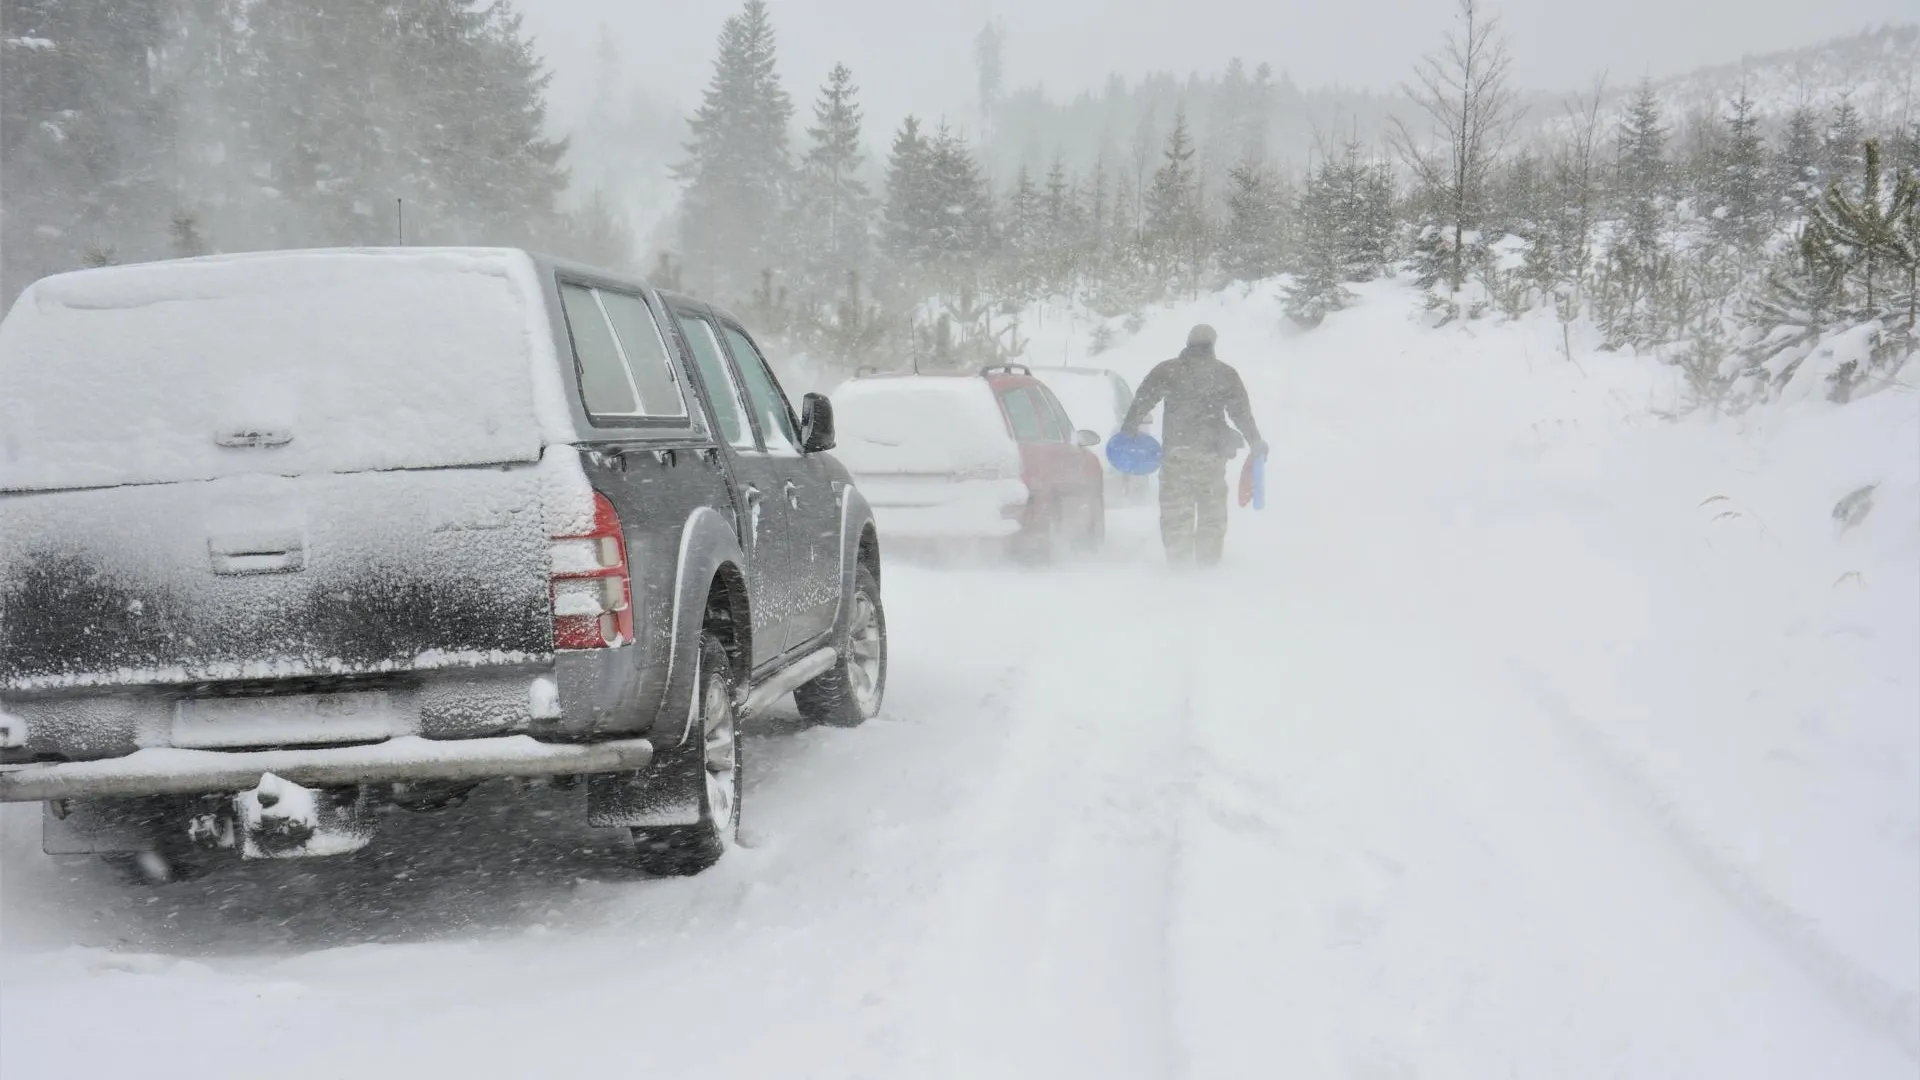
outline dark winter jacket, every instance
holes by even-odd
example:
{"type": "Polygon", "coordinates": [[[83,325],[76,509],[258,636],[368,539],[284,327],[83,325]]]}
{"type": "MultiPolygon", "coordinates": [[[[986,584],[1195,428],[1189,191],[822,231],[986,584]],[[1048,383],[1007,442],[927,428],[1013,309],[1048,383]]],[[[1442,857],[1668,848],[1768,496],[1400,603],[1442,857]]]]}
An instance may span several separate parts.
{"type": "Polygon", "coordinates": [[[1140,384],[1131,408],[1122,424],[1122,430],[1133,434],[1156,404],[1166,401],[1161,442],[1169,450],[1198,450],[1226,459],[1236,452],[1240,443],[1225,421],[1228,416],[1249,445],[1259,448],[1263,446],[1242,380],[1233,367],[1216,358],[1212,346],[1190,346],[1178,357],[1158,364],[1140,384]]]}

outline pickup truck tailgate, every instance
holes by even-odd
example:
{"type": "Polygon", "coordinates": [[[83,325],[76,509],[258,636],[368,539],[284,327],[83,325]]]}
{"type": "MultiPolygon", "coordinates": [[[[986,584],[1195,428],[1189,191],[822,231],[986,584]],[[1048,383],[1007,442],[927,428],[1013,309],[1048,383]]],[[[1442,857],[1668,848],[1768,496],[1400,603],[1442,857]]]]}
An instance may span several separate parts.
{"type": "Polygon", "coordinates": [[[92,686],[178,685],[242,679],[288,679],[542,661],[553,655],[549,586],[549,530],[540,465],[515,465],[282,476],[254,475],[85,490],[0,493],[0,690],[29,693],[92,686]]]}

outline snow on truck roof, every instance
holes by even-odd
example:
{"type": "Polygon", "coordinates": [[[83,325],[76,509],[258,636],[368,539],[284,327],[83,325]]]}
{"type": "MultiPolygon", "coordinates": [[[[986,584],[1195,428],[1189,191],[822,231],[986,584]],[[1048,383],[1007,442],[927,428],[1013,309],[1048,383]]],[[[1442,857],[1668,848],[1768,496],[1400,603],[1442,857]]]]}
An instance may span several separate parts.
{"type": "Polygon", "coordinates": [[[537,262],[526,252],[482,247],[279,251],[101,268],[43,278],[24,291],[0,326],[0,490],[36,490],[204,479],[261,471],[290,474],[536,461],[545,445],[573,441],[572,425],[537,262]]]}

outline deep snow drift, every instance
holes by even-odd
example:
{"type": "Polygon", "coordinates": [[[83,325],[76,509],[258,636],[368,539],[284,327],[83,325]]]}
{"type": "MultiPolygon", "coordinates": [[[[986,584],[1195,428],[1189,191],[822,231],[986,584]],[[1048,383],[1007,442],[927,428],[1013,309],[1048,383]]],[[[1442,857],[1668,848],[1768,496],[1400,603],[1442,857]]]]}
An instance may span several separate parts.
{"type": "MultiPolygon", "coordinates": [[[[886,583],[895,658],[886,716],[857,731],[806,730],[776,720],[750,741],[744,848],[692,881],[641,881],[621,872],[617,840],[577,827],[570,794],[489,792],[443,817],[396,817],[370,848],[340,861],[246,866],[148,897],[90,865],[55,865],[38,854],[35,812],[7,809],[0,876],[0,1074],[16,1077],[403,1074],[520,1077],[597,1064],[625,1075],[1241,1077],[1911,1077],[1920,1051],[1920,397],[1900,387],[1841,408],[1809,395],[1738,418],[1656,419],[1674,395],[1674,373],[1628,357],[1562,353],[1557,322],[1425,329],[1405,289],[1379,283],[1311,334],[1284,331],[1270,288],[1160,311],[1106,362],[1136,379],[1205,319],[1244,374],[1273,453],[1265,512],[1234,512],[1226,566],[1211,574],[1171,574],[1156,561],[1149,510],[1116,515],[1106,556],[1045,572],[890,566],[886,583]],[[1873,484],[1865,517],[1835,505],[1873,484]]],[[[1037,331],[1032,355],[1081,360],[1061,321],[1037,331]]]]}

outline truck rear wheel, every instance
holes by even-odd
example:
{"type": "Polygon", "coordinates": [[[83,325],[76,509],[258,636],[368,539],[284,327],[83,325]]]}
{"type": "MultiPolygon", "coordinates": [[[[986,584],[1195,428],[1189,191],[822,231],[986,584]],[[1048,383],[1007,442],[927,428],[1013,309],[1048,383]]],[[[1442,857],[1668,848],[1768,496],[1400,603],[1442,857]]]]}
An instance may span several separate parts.
{"type": "MultiPolygon", "coordinates": [[[[717,862],[733,842],[738,828],[742,786],[742,774],[734,680],[726,651],[716,636],[706,632],[701,638],[696,683],[697,705],[696,726],[682,746],[670,749],[666,754],[693,756],[694,792],[700,814],[696,824],[634,828],[638,868],[655,876],[683,876],[697,874],[717,862]]],[[[669,767],[661,771],[668,776],[682,771],[669,767]]]]}
{"type": "Polygon", "coordinates": [[[888,664],[886,624],[878,581],[865,565],[857,568],[846,635],[835,644],[838,654],[834,668],[794,691],[795,702],[803,718],[812,723],[853,728],[878,714],[884,695],[888,664]]]}

